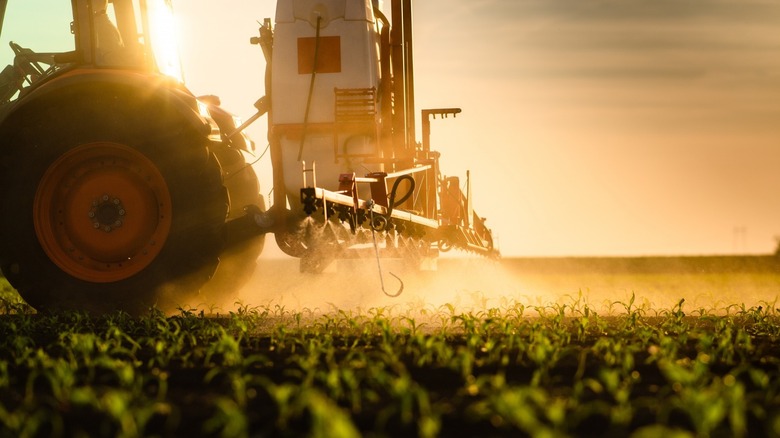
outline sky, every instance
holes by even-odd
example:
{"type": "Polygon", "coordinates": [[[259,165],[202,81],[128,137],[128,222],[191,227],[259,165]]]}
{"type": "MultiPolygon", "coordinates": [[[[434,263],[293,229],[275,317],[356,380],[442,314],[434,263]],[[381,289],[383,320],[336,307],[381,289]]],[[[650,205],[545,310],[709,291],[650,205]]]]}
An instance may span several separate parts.
{"type": "MultiPolygon", "coordinates": [[[[771,253],[780,234],[780,48],[780,0],[417,0],[414,7],[416,101],[420,108],[459,107],[464,110],[457,118],[433,122],[432,147],[442,153],[441,166],[444,174],[462,176],[470,169],[476,211],[488,220],[504,256],[615,256],[771,253]]],[[[186,83],[194,93],[220,95],[224,107],[246,119],[254,113],[252,105],[263,93],[264,62],[259,47],[248,44],[264,17],[274,17],[274,0],[175,0],[186,83]]],[[[261,151],[266,145],[265,117],[248,129],[261,151]]],[[[262,161],[264,190],[271,191],[270,160],[262,161]]]]}

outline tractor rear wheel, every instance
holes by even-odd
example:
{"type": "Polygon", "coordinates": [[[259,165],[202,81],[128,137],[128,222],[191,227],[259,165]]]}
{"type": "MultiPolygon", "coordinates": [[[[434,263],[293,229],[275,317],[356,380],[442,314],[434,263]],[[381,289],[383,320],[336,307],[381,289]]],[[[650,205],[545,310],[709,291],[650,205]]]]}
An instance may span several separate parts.
{"type": "Polygon", "coordinates": [[[77,309],[100,313],[119,309],[138,315],[154,305],[168,312],[186,304],[215,270],[222,243],[222,230],[227,210],[227,198],[217,160],[210,154],[206,134],[199,132],[167,98],[155,99],[123,86],[90,84],[59,92],[14,113],[0,125],[1,157],[6,168],[2,177],[0,228],[0,269],[27,302],[39,310],[77,309]]]}

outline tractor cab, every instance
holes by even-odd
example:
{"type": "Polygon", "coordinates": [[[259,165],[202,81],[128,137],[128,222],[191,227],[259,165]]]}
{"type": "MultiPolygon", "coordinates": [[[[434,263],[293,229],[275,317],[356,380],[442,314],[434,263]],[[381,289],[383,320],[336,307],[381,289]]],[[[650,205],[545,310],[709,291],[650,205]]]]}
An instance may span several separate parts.
{"type": "Polygon", "coordinates": [[[174,19],[170,0],[32,0],[0,0],[0,66],[5,65],[0,74],[0,106],[12,101],[50,79],[71,70],[80,68],[134,70],[161,73],[182,82],[182,73],[176,44],[174,19]],[[10,46],[8,50],[1,50],[4,45],[10,46]]]}

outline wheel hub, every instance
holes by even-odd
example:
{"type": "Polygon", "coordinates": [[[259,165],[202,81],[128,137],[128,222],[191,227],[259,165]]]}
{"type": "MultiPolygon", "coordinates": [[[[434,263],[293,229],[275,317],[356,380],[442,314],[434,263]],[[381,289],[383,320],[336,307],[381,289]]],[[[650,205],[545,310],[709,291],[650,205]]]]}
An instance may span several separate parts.
{"type": "Polygon", "coordinates": [[[113,230],[122,226],[124,222],[126,211],[119,198],[105,194],[98,199],[93,200],[87,216],[91,221],[94,229],[98,229],[108,233],[112,232],[113,230]]]}

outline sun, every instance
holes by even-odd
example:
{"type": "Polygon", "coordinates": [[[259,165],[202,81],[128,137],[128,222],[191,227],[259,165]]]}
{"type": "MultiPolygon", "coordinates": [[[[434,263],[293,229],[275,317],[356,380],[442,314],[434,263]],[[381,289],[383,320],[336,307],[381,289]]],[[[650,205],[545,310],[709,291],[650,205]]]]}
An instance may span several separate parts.
{"type": "Polygon", "coordinates": [[[183,82],[183,73],[179,53],[176,20],[169,0],[151,0],[147,2],[150,38],[157,65],[160,72],[183,82]]]}

